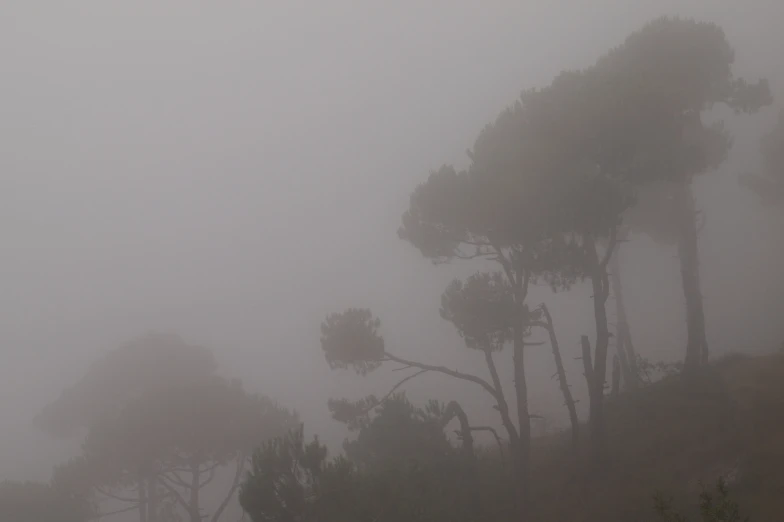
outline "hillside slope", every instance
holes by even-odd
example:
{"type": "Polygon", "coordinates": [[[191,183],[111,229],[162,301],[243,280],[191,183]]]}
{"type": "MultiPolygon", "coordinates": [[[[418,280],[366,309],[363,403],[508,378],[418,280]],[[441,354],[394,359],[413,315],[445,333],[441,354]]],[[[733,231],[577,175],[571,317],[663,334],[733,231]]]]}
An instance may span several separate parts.
{"type": "MultiPolygon", "coordinates": [[[[590,473],[584,456],[577,465],[564,437],[541,439],[533,469],[535,513],[536,521],[603,522],[639,522],[652,520],[653,494],[658,491],[672,498],[675,505],[685,511],[693,510],[703,486],[712,487],[721,475],[727,479],[733,496],[754,522],[776,522],[784,520],[784,354],[759,357],[732,357],[714,364],[691,384],[676,376],[607,402],[609,460],[603,471],[590,473]]],[[[582,440],[582,453],[587,453],[588,440],[582,440]]]]}

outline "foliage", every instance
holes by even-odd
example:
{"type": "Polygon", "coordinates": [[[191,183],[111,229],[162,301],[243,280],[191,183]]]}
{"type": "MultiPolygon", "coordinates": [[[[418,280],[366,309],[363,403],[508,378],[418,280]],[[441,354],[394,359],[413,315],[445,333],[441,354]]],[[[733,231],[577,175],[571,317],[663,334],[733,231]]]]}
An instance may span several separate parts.
{"type": "Polygon", "coordinates": [[[637,361],[637,367],[643,382],[647,384],[651,384],[660,378],[673,376],[679,373],[683,370],[683,365],[682,361],[667,362],[665,361],[652,362],[648,359],[636,353],[637,361]]]}
{"type": "Polygon", "coordinates": [[[213,374],[217,367],[212,353],[204,347],[189,344],[176,335],[156,333],[150,333],[134,339],[122,346],[109,352],[89,367],[84,375],[77,383],[63,391],[59,398],[45,407],[35,418],[35,424],[46,432],[58,436],[72,436],[87,428],[106,414],[114,411],[141,393],[172,385],[179,386],[198,381],[213,374]]]}
{"type": "Polygon", "coordinates": [[[351,365],[357,373],[364,375],[378,367],[384,353],[384,339],[377,333],[380,326],[380,319],[373,317],[369,309],[350,308],[344,312],[330,314],[321,325],[321,344],[327,361],[331,368],[346,368],[351,365]]]}
{"type": "MultiPolygon", "coordinates": [[[[706,490],[701,493],[699,505],[702,522],[749,522],[750,518],[741,516],[738,504],[730,498],[728,488],[724,479],[719,479],[714,492],[706,490]]],[[[663,522],[689,522],[686,517],[674,511],[669,500],[665,499],[660,493],[655,496],[655,511],[663,522]]]]}
{"type": "Polygon", "coordinates": [[[511,285],[500,272],[479,272],[469,277],[465,282],[458,279],[453,280],[441,296],[441,317],[454,325],[468,347],[473,349],[499,351],[508,343],[512,341],[516,312],[511,285]]]}
{"type": "Polygon", "coordinates": [[[302,428],[264,444],[254,455],[250,472],[240,489],[240,503],[254,522],[271,520],[290,521],[345,521],[474,520],[477,493],[474,483],[465,481],[473,476],[465,469],[466,462],[461,453],[449,443],[438,422],[440,409],[431,404],[423,409],[415,407],[400,394],[382,403],[370,420],[359,429],[356,439],[346,443],[346,456],[328,460],[326,448],[315,438],[309,443],[305,442],[302,428]]]}

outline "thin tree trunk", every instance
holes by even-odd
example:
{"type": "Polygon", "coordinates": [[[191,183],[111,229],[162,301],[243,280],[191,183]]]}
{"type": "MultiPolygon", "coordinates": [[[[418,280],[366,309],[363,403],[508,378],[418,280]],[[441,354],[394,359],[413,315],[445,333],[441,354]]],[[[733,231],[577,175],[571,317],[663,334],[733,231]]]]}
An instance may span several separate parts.
{"type": "Polygon", "coordinates": [[[143,475],[140,475],[138,482],[139,508],[139,512],[140,522],[148,522],[147,513],[148,515],[148,503],[146,485],[145,479],[143,475]]]}
{"type": "Polygon", "coordinates": [[[497,406],[504,426],[508,435],[510,443],[510,448],[517,445],[519,436],[510,415],[508,404],[506,401],[502,386],[492,354],[492,351],[488,349],[485,352],[485,359],[492,378],[493,385],[496,391],[496,396],[497,406]]]}
{"type": "Polygon", "coordinates": [[[519,430],[519,435],[515,460],[515,472],[518,489],[517,493],[518,513],[518,521],[524,522],[528,520],[529,503],[530,443],[531,439],[526,377],[525,375],[523,333],[522,324],[518,322],[514,327],[513,350],[513,362],[519,430]]]}
{"type": "MultiPolygon", "coordinates": [[[[611,290],[615,300],[616,314],[616,350],[619,358],[624,386],[629,389],[635,389],[639,387],[640,379],[636,353],[632,345],[630,332],[623,293],[621,274],[620,248],[617,248],[610,260],[611,290]]],[[[625,230],[620,237],[618,241],[626,241],[627,235],[625,230]]]]}
{"type": "Polygon", "coordinates": [[[703,303],[700,284],[698,241],[697,235],[695,202],[690,185],[681,185],[676,192],[676,214],[678,221],[678,248],[683,288],[686,304],[687,328],[687,339],[686,354],[684,364],[684,373],[693,374],[701,364],[707,362],[708,354],[703,303]]]}
{"type": "Polygon", "coordinates": [[[193,459],[191,465],[191,472],[192,476],[191,480],[189,504],[189,515],[192,522],[202,522],[202,519],[199,504],[200,476],[200,467],[199,462],[195,459],[193,459]]]}
{"type": "Polygon", "coordinates": [[[524,332],[525,326],[524,303],[527,295],[530,275],[528,271],[519,270],[516,279],[512,279],[514,286],[514,298],[517,314],[513,331],[513,354],[514,382],[516,394],[516,403],[518,418],[518,441],[515,459],[516,480],[518,488],[517,494],[518,522],[527,522],[529,517],[530,485],[530,459],[531,425],[528,404],[528,397],[524,356],[524,332]]]}
{"type": "Polygon", "coordinates": [[[239,487],[242,478],[242,474],[245,469],[246,463],[246,457],[244,452],[240,452],[237,456],[235,474],[231,487],[216,511],[211,518],[211,522],[218,522],[227,506],[234,496],[235,493],[239,487]]]}
{"type": "Polygon", "coordinates": [[[556,367],[559,384],[569,415],[572,435],[572,447],[576,456],[579,451],[579,421],[576,410],[575,402],[571,393],[563,363],[552,317],[547,306],[543,303],[540,307],[545,318],[545,322],[539,326],[543,327],[548,333],[556,367]]]}
{"type": "Polygon", "coordinates": [[[610,336],[606,311],[606,302],[609,292],[609,278],[607,272],[607,263],[611,257],[616,244],[615,229],[602,260],[599,259],[595,240],[590,236],[586,238],[587,252],[592,269],[591,278],[593,293],[593,301],[596,335],[595,351],[591,376],[590,395],[590,418],[589,422],[594,458],[597,463],[603,459],[605,454],[604,411],[604,388],[606,380],[606,372],[608,345],[610,336]]]}
{"type": "Polygon", "coordinates": [[[621,368],[620,357],[616,354],[613,359],[612,386],[611,392],[614,397],[617,397],[620,393],[621,372],[621,368]]]}
{"type": "Polygon", "coordinates": [[[147,482],[148,494],[147,522],[158,522],[158,508],[159,500],[157,488],[157,483],[155,475],[152,473],[147,482]]]}

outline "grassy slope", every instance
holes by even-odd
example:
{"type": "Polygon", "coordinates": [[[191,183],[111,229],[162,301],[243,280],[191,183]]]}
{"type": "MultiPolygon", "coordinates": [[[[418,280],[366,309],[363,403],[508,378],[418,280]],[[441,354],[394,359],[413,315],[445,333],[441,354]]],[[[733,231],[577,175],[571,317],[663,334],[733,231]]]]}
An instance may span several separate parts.
{"type": "MultiPolygon", "coordinates": [[[[754,522],[784,521],[784,355],[773,355],[752,358],[733,357],[715,364],[693,383],[687,383],[678,377],[668,378],[642,390],[608,402],[607,413],[610,461],[603,472],[588,474],[586,462],[576,464],[563,437],[540,440],[533,472],[534,482],[535,521],[638,522],[651,520],[653,492],[660,491],[673,498],[676,506],[694,506],[703,484],[711,487],[720,476],[731,475],[731,493],[754,522]]],[[[582,440],[583,453],[587,453],[588,440],[582,440]]]]}

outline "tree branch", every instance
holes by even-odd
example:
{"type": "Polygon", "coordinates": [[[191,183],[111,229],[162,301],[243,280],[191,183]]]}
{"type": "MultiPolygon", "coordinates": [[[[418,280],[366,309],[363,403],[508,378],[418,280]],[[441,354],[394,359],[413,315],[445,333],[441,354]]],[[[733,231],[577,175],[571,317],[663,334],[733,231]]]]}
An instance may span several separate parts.
{"type": "Polygon", "coordinates": [[[244,453],[240,452],[237,457],[237,465],[234,478],[232,485],[227,494],[212,517],[210,522],[217,522],[231,500],[239,484],[245,465],[246,458],[244,453]]]}
{"type": "Polygon", "coordinates": [[[163,472],[161,475],[176,484],[187,489],[191,489],[191,484],[185,481],[177,472],[178,471],[171,470],[167,471],[174,475],[174,479],[165,474],[168,472],[163,472]]]}
{"type": "Polygon", "coordinates": [[[605,253],[599,265],[599,268],[606,271],[606,268],[614,251],[617,244],[617,238],[618,226],[613,226],[611,230],[610,235],[605,253]]]}
{"type": "Polygon", "coordinates": [[[443,366],[430,365],[404,359],[385,351],[384,354],[388,359],[403,364],[418,368],[422,370],[440,373],[459,379],[475,383],[481,386],[496,399],[498,399],[497,393],[493,386],[483,379],[473,375],[451,370],[443,366]]]}
{"type": "MultiPolygon", "coordinates": [[[[423,369],[419,371],[404,378],[394,385],[386,395],[375,405],[373,407],[380,405],[391,397],[396,390],[400,388],[403,384],[412,379],[420,375],[429,371],[431,371],[427,369],[423,369]]],[[[374,408],[370,408],[369,410],[374,408]]]]}
{"type": "Polygon", "coordinates": [[[502,459],[505,459],[504,454],[503,446],[503,442],[501,438],[493,427],[489,426],[472,426],[468,428],[472,431],[486,431],[491,433],[494,437],[497,443],[502,459]]]}
{"type": "Polygon", "coordinates": [[[101,486],[96,486],[95,489],[98,493],[115,500],[126,502],[139,503],[139,499],[137,498],[124,497],[105,491],[101,486]]]}
{"type": "Polygon", "coordinates": [[[161,475],[162,480],[160,482],[169,493],[172,494],[176,501],[189,513],[191,512],[190,506],[185,500],[182,496],[179,491],[167,482],[168,477],[161,475]]]}
{"type": "Polygon", "coordinates": [[[138,506],[130,506],[116,510],[103,513],[95,514],[87,520],[99,520],[106,517],[123,513],[138,509],[138,506]]]}

